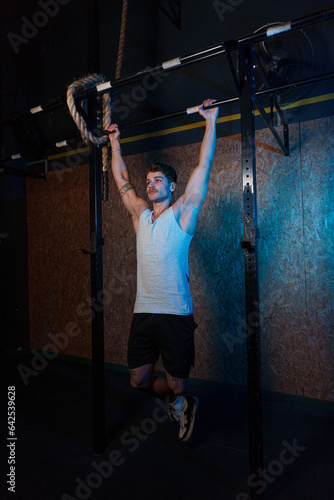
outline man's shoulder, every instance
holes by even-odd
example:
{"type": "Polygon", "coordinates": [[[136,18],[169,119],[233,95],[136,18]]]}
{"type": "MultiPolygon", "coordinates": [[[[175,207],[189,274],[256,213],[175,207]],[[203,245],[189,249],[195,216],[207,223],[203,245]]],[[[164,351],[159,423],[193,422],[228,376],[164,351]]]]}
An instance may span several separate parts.
{"type": "Polygon", "coordinates": [[[173,210],[175,216],[180,213],[182,206],[184,202],[184,195],[181,195],[171,206],[171,207],[173,210]]]}
{"type": "Polygon", "coordinates": [[[187,233],[191,236],[193,235],[196,229],[197,218],[200,209],[194,206],[189,199],[182,195],[172,206],[174,213],[175,218],[180,227],[187,233]]]}
{"type": "Polygon", "coordinates": [[[136,234],[137,234],[139,225],[139,222],[141,217],[146,211],[150,212],[150,209],[148,203],[143,200],[144,202],[144,204],[140,205],[133,215],[132,216],[132,223],[136,234]]]}
{"type": "Polygon", "coordinates": [[[143,202],[138,204],[137,208],[134,214],[134,218],[136,218],[139,220],[142,214],[147,211],[150,210],[149,204],[144,200],[140,200],[143,202]]]}
{"type": "Polygon", "coordinates": [[[183,194],[176,201],[172,206],[174,213],[174,214],[176,218],[181,217],[187,214],[188,215],[192,215],[196,217],[197,217],[198,214],[200,210],[201,209],[197,207],[190,201],[192,200],[188,198],[183,194]]]}

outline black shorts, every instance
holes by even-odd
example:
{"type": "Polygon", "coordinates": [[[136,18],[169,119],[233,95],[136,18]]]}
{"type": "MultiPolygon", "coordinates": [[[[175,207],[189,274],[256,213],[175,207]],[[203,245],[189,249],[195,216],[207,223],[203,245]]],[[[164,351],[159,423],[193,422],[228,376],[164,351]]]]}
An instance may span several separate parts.
{"type": "Polygon", "coordinates": [[[160,353],[165,370],[172,376],[180,378],[188,378],[191,366],[194,366],[195,351],[194,346],[194,332],[197,326],[192,315],[155,314],[147,313],[134,313],[132,320],[128,345],[128,364],[130,369],[134,369],[147,364],[155,363],[158,359],[160,353]]]}

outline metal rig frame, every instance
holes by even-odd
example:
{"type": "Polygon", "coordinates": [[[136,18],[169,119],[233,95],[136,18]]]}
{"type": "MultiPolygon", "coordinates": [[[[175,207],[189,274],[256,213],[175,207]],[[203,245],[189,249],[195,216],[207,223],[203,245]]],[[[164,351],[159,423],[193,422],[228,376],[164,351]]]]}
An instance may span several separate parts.
{"type": "MultiPolygon", "coordinates": [[[[249,458],[249,475],[256,474],[259,468],[263,469],[263,446],[260,327],[259,314],[258,240],[256,186],[255,133],[254,113],[255,104],[285,155],[289,155],[289,126],[279,105],[277,95],[284,90],[315,83],[334,78],[334,73],[328,73],[307,79],[272,88],[266,78],[254,48],[254,44],[287,31],[293,31],[326,21],[334,19],[334,8],[269,28],[264,32],[258,33],[236,40],[220,43],[184,57],[178,57],[130,76],[103,83],[78,93],[76,97],[78,104],[84,99],[88,99],[90,103],[90,120],[102,136],[109,132],[101,130],[99,119],[101,112],[101,97],[103,93],[113,91],[141,80],[152,73],[157,74],[167,70],[175,70],[222,54],[226,55],[238,95],[231,99],[217,101],[209,107],[215,107],[234,102],[240,102],[241,122],[244,240],[240,243],[244,251],[245,290],[247,348],[249,458]],[[265,95],[270,95],[275,108],[283,124],[283,141],[277,132],[272,121],[261,104],[260,98],[265,95]],[[259,69],[266,90],[256,91],[255,76],[255,65],[259,69]],[[239,59],[239,70],[237,74],[231,55],[237,51],[239,59]]],[[[90,219],[91,249],[83,251],[91,255],[91,300],[93,305],[96,301],[98,292],[103,290],[102,267],[102,250],[103,244],[102,227],[101,180],[102,160],[100,146],[90,145],[89,163],[90,219]]],[[[94,451],[100,453],[106,448],[105,423],[105,396],[103,308],[99,312],[92,309],[92,345],[94,428],[94,451]]],[[[2,126],[10,125],[30,114],[49,112],[66,106],[66,99],[61,96],[47,103],[34,107],[26,113],[22,113],[0,124],[2,126]]],[[[181,111],[121,126],[120,130],[127,130],[133,127],[196,112],[199,108],[195,106],[181,111]]],[[[19,154],[0,160],[0,168],[17,175],[17,171],[9,166],[10,162],[20,156],[19,154]]],[[[257,494],[255,487],[249,486],[249,493],[252,500],[263,498],[263,494],[257,494]]],[[[67,146],[69,139],[57,144],[57,147],[67,146]]],[[[19,175],[32,175],[28,172],[19,171],[19,175]]]]}

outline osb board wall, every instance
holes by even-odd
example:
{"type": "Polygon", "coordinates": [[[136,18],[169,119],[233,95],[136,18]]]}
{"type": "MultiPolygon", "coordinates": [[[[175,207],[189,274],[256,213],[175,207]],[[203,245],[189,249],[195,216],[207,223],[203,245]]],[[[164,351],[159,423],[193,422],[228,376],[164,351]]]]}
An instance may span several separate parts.
{"type": "Polygon", "coordinates": [[[81,249],[90,249],[89,219],[88,167],[84,166],[47,174],[47,182],[35,179],[27,179],[28,264],[29,268],[29,298],[30,344],[33,348],[85,357],[89,356],[91,342],[90,333],[90,256],[82,254],[81,249]]]}
{"type": "MultiPolygon", "coordinates": [[[[333,253],[332,235],[334,230],[333,201],[333,140],[334,117],[290,126],[291,142],[291,156],[283,157],[269,131],[257,132],[258,223],[260,228],[259,253],[261,298],[263,383],[265,389],[327,400],[333,399],[333,253]]],[[[246,348],[244,324],[244,291],[243,252],[240,245],[243,233],[242,220],[241,149],[239,136],[218,139],[216,153],[207,197],[199,217],[198,226],[190,249],[190,269],[195,321],[199,324],[195,336],[197,354],[193,377],[239,384],[246,384],[246,348]]],[[[90,358],[90,328],[86,302],[89,295],[89,257],[82,255],[81,248],[89,246],[88,203],[88,167],[75,167],[59,181],[59,174],[49,174],[46,185],[31,179],[27,182],[29,243],[31,346],[42,349],[48,341],[48,332],[64,331],[69,322],[77,325],[81,332],[70,340],[61,352],[90,358]]],[[[127,339],[135,295],[136,274],[135,239],[130,219],[111,180],[109,201],[103,204],[105,320],[105,358],[107,362],[126,364],[127,339]]],[[[139,196],[145,196],[144,174],[147,163],[157,160],[174,165],[179,175],[176,198],[183,192],[191,171],[197,164],[200,144],[195,144],[125,158],[139,196]]]]}
{"type": "MultiPolygon", "coordinates": [[[[333,316],[334,294],[334,247],[333,243],[334,217],[333,212],[334,118],[327,118],[290,127],[292,152],[289,158],[280,158],[263,149],[258,151],[258,189],[259,225],[261,229],[260,254],[261,311],[263,320],[263,341],[264,385],[275,390],[322,399],[334,400],[334,320],[333,316]]],[[[266,144],[274,144],[269,135],[262,133],[257,136],[265,138],[266,144]]]]}

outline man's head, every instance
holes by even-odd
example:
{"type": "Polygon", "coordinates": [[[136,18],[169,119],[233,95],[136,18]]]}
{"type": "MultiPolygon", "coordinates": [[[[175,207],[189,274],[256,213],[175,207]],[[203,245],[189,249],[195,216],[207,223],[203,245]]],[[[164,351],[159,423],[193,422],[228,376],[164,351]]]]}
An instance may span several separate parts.
{"type": "Polygon", "coordinates": [[[175,170],[171,167],[167,165],[160,163],[156,163],[151,165],[148,169],[146,176],[146,180],[148,196],[150,201],[155,202],[160,202],[169,197],[171,199],[173,193],[175,189],[177,177],[175,170]]]}
{"type": "Polygon", "coordinates": [[[171,167],[165,164],[158,162],[157,163],[151,164],[148,169],[147,173],[152,172],[162,172],[167,178],[170,183],[176,183],[177,181],[177,176],[176,172],[173,167],[171,167]]]}

